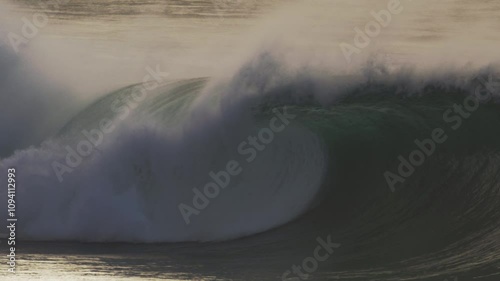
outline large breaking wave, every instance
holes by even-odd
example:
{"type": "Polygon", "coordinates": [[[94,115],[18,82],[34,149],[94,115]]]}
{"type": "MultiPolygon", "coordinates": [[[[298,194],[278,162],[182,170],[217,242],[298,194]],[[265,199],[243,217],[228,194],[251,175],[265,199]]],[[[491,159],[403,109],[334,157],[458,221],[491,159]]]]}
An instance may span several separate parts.
{"type": "MultiPolygon", "coordinates": [[[[383,65],[372,65],[353,75],[331,75],[309,68],[291,71],[272,55],[262,54],[243,67],[229,79],[223,82],[202,78],[168,82],[149,92],[139,101],[132,99],[133,92],[144,85],[135,84],[108,94],[67,120],[57,133],[49,134],[42,143],[30,135],[25,142],[4,146],[0,169],[17,168],[18,228],[18,237],[29,240],[82,241],[167,242],[228,240],[265,232],[274,229],[292,239],[297,239],[306,233],[330,232],[357,251],[344,257],[375,260],[381,252],[387,257],[407,258],[414,264],[426,264],[428,258],[446,268],[458,262],[463,270],[488,264],[500,259],[500,207],[497,199],[499,191],[500,138],[498,94],[494,90],[498,76],[496,67],[428,72],[424,74],[406,69],[391,70],[383,65]],[[200,188],[211,179],[208,173],[221,171],[231,159],[242,163],[243,173],[231,179],[231,183],[187,224],[179,210],[179,204],[192,202],[194,187],[200,188]],[[428,139],[435,128],[442,128],[448,137],[406,180],[399,182],[392,193],[384,174],[388,171],[397,172],[400,161],[416,149],[415,140],[428,139]],[[238,150],[239,144],[268,124],[274,109],[286,110],[297,117],[248,164],[238,150]],[[104,119],[114,126],[112,132],[104,133],[98,145],[76,165],[58,177],[54,163],[67,163],[68,147],[76,150],[82,140],[88,140],[84,133],[101,127],[104,119]],[[489,98],[479,102],[467,117],[462,116],[459,128],[455,129],[458,112],[452,122],[442,115],[476,94],[478,85],[489,89],[489,98]]],[[[2,119],[2,130],[15,123],[16,119],[2,119]]],[[[0,200],[6,202],[6,189],[1,189],[0,200]]],[[[6,174],[0,174],[0,181],[6,182],[6,174]]],[[[7,219],[3,212],[0,219],[7,219]]]]}

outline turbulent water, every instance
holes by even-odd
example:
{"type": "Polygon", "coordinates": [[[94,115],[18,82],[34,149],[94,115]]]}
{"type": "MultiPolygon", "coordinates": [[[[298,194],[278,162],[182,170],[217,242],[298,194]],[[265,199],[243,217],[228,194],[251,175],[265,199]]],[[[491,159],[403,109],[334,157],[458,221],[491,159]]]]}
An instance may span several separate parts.
{"type": "MultiPolygon", "coordinates": [[[[313,254],[320,238],[338,243],[334,252],[311,273],[307,280],[495,280],[500,279],[500,153],[500,74],[495,51],[499,43],[496,15],[498,4],[457,1],[437,4],[431,12],[424,3],[411,6],[418,15],[402,15],[401,20],[355,62],[347,65],[337,43],[355,36],[337,25],[348,18],[345,11],[370,16],[370,10],[386,6],[386,1],[350,3],[346,1],[303,3],[270,21],[262,20],[267,28],[277,19],[299,28],[259,45],[225,68],[222,77],[213,77],[222,53],[232,53],[239,40],[232,36],[279,2],[233,5],[199,1],[96,3],[91,9],[77,1],[49,11],[55,22],[53,28],[75,41],[77,50],[83,37],[98,42],[88,64],[73,53],[63,54],[54,31],[47,30],[48,42],[34,42],[18,55],[4,45],[0,47],[1,76],[0,169],[17,168],[18,238],[23,239],[19,278],[78,279],[138,278],[183,280],[282,280],[283,273],[313,254]],[[120,69],[138,64],[134,55],[124,59],[127,52],[161,53],[162,46],[170,46],[161,62],[177,66],[164,71],[157,68],[159,60],[147,58],[150,82],[120,69]],[[144,21],[143,31],[152,26],[160,30],[163,23],[173,23],[176,39],[159,37],[150,40],[139,34],[115,35],[144,21]],[[57,63],[37,58],[45,45],[59,56],[80,62],[69,69],[92,69],[82,76],[79,72],[66,76],[57,63]],[[220,47],[201,52],[198,45],[208,34],[220,39],[220,47]],[[199,195],[209,183],[219,183],[216,196],[199,195]],[[306,28],[288,19],[302,13],[306,28]],[[470,27],[476,45],[461,39],[470,27]],[[122,44],[127,38],[137,42],[114,50],[107,47],[122,44]],[[324,7],[330,7],[335,19],[324,18],[324,7]],[[88,35],[97,26],[103,26],[103,34],[88,35]],[[106,64],[114,67],[93,69],[93,63],[106,64]],[[141,18],[143,14],[155,18],[156,24],[141,18]],[[103,37],[118,36],[102,46],[103,37]],[[47,73],[40,76],[36,70],[44,65],[47,73]],[[332,29],[340,39],[327,39],[332,29]],[[204,27],[195,32],[187,24],[204,27]],[[201,56],[200,67],[190,68],[201,56]],[[98,86],[86,87],[90,80],[98,86]],[[250,144],[255,136],[260,144],[250,144]]],[[[368,18],[353,19],[342,26],[361,26],[368,18]]],[[[7,202],[7,189],[0,189],[0,201],[7,202]]],[[[29,3],[15,12],[34,9],[29,3]]],[[[8,182],[6,173],[0,173],[0,182],[8,182]]],[[[0,212],[1,221],[7,220],[7,212],[0,212]]]]}

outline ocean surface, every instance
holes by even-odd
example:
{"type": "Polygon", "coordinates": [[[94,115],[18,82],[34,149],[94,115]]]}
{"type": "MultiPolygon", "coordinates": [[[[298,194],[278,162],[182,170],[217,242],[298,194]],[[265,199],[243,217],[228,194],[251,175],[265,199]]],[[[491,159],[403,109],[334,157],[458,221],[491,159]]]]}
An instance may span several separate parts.
{"type": "Polygon", "coordinates": [[[500,1],[449,0],[445,1],[400,1],[396,8],[390,0],[270,1],[257,0],[87,1],[1,1],[0,6],[0,206],[0,220],[8,225],[8,169],[16,168],[16,274],[8,272],[8,232],[2,230],[0,280],[353,280],[500,281],[500,53],[500,1]]]}

